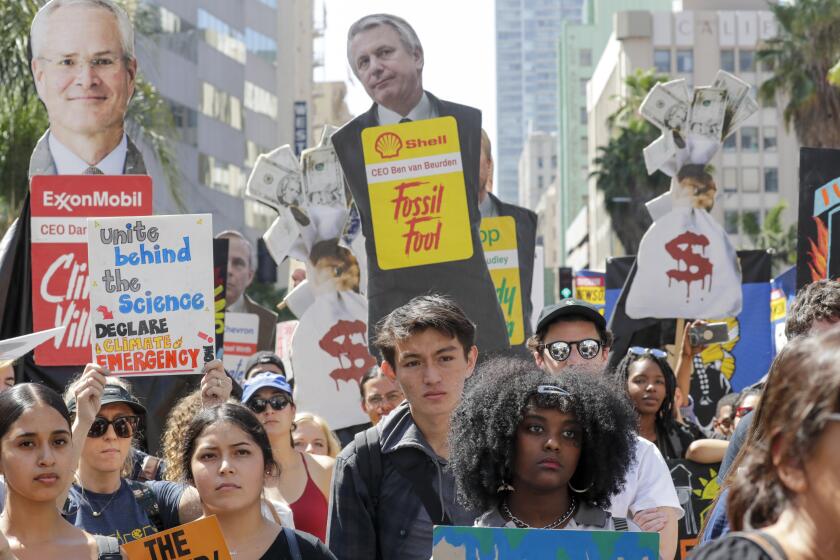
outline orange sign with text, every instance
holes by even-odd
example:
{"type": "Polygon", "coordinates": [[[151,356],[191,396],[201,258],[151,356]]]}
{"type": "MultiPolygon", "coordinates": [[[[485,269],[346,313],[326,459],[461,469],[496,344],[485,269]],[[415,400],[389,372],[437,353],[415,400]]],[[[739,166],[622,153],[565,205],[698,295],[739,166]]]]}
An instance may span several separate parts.
{"type": "Polygon", "coordinates": [[[453,116],[370,128],[362,131],[362,138],[377,258],[380,269],[386,270],[468,259],[473,255],[473,248],[457,125],[453,116]]]}
{"type": "Polygon", "coordinates": [[[148,537],[130,542],[122,546],[128,560],[232,560],[216,516],[211,516],[164,531],[153,534],[148,537]]]}

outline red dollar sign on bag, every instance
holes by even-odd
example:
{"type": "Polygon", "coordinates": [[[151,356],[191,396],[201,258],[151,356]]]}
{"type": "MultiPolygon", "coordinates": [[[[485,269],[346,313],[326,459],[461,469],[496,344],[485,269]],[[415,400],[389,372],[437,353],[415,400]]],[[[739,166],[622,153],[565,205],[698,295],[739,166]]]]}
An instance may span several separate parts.
{"type": "Polygon", "coordinates": [[[366,342],[367,327],[363,321],[357,320],[352,321],[340,320],[331,327],[319,341],[319,346],[326,352],[337,359],[339,363],[339,367],[331,371],[329,375],[336,383],[337,390],[339,379],[349,381],[354,380],[358,382],[364,373],[376,364],[376,360],[369,354],[366,342]]]}
{"type": "Polygon", "coordinates": [[[705,250],[710,243],[707,237],[690,231],[686,231],[665,244],[665,250],[677,261],[676,268],[666,271],[670,286],[672,280],[686,283],[686,298],[690,298],[691,283],[701,281],[701,288],[711,291],[712,283],[713,266],[710,260],[705,257],[705,250]],[[706,288],[706,277],[709,278],[708,288],[706,288]],[[695,246],[699,247],[699,252],[694,251],[695,246]],[[685,263],[683,267],[681,263],[685,263]]]}

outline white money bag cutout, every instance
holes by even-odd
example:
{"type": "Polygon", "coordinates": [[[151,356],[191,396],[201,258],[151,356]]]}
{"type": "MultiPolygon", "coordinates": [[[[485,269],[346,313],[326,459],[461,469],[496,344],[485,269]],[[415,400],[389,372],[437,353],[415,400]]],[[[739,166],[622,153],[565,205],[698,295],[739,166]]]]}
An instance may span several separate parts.
{"type": "Polygon", "coordinates": [[[677,206],[652,224],[642,239],[637,256],[637,271],[626,300],[626,314],[632,318],[673,318],[677,317],[709,319],[739,315],[742,305],[741,276],[736,254],[724,230],[706,211],[684,206],[677,206]]]}

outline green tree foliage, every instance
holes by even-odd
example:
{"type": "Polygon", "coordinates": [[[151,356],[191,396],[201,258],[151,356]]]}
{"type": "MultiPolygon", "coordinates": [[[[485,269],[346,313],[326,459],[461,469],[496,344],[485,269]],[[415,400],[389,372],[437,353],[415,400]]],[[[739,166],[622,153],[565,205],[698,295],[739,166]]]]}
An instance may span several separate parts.
{"type": "Polygon", "coordinates": [[[608,123],[613,133],[607,145],[598,148],[598,155],[593,162],[596,168],[592,175],[596,178],[598,188],[604,195],[606,208],[611,218],[613,229],[628,255],[637,253],[640,240],[651,224],[651,219],[644,205],[647,201],[665,192],[669,186],[669,177],[658,171],[652,175],[647,174],[643,157],[643,149],[660,135],[660,131],[637,114],[642,101],[654,84],[667,81],[667,77],[655,74],[653,70],[638,70],[625,80],[627,95],[620,99],[619,109],[609,117],[608,123]]]}
{"type": "Polygon", "coordinates": [[[785,270],[791,265],[796,264],[797,246],[797,228],[795,224],[785,229],[783,225],[782,215],[788,204],[782,200],[768,212],[762,225],[758,223],[755,214],[749,213],[743,214],[741,218],[742,231],[747,237],[756,249],[769,250],[772,254],[773,275],[776,276],[785,270]]]}
{"type": "Polygon", "coordinates": [[[795,2],[774,2],[769,5],[779,23],[779,36],[766,42],[765,46],[757,52],[757,59],[772,70],[773,75],[761,85],[759,92],[761,99],[767,103],[781,99],[785,100],[784,118],[787,125],[792,124],[801,146],[840,148],[840,88],[829,82],[829,72],[840,56],[840,3],[836,0],[799,0],[795,2]]]}
{"type": "MultiPolygon", "coordinates": [[[[0,236],[17,215],[28,188],[28,171],[30,155],[37,141],[49,126],[47,114],[37,95],[31,73],[28,48],[30,24],[41,4],[36,0],[0,1],[0,236]]],[[[166,177],[168,187],[176,203],[183,208],[180,192],[180,176],[171,139],[177,136],[170,108],[154,87],[138,75],[135,93],[128,108],[126,127],[132,138],[149,147],[159,161],[166,177]]],[[[143,25],[149,20],[145,14],[138,21],[137,33],[144,33],[143,25]]]]}

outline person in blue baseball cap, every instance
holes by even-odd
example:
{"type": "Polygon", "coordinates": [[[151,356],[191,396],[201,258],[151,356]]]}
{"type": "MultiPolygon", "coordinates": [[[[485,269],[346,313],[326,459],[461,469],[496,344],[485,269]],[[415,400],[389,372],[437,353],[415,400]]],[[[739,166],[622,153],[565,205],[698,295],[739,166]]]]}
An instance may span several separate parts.
{"type": "Polygon", "coordinates": [[[328,511],[328,499],[334,459],[326,456],[317,456],[294,449],[292,434],[295,428],[294,419],[296,411],[292,389],[285,376],[270,372],[262,372],[247,380],[243,390],[242,403],[254,412],[263,425],[270,440],[274,461],[280,466],[280,475],[271,477],[266,485],[266,498],[273,502],[283,502],[288,504],[293,513],[295,528],[312,534],[325,542],[328,511]]]}

